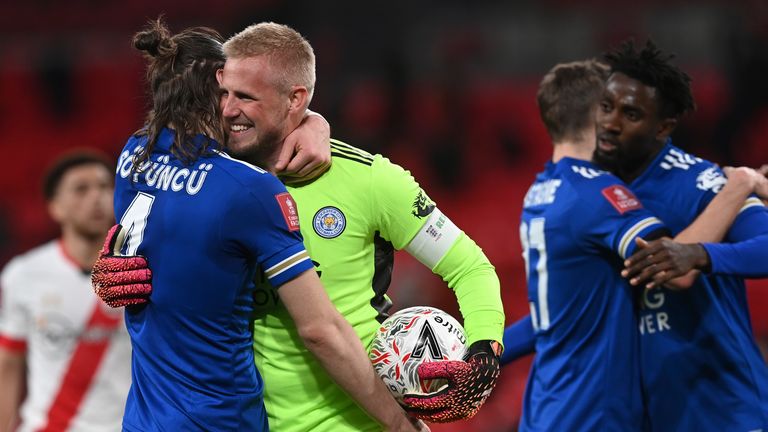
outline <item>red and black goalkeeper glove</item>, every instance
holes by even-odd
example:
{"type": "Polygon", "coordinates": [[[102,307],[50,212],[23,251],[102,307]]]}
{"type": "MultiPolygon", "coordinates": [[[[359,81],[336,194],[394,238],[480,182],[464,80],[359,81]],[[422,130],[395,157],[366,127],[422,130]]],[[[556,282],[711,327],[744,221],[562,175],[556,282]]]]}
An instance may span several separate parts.
{"type": "Polygon", "coordinates": [[[445,379],[448,383],[447,387],[437,392],[424,395],[405,395],[403,400],[405,410],[410,414],[425,421],[444,423],[470,418],[475,415],[490,394],[496,384],[500,371],[499,354],[495,348],[499,344],[488,340],[475,342],[470,346],[467,361],[441,361],[421,364],[418,368],[418,374],[421,380],[445,379]]]}
{"type": "Polygon", "coordinates": [[[114,308],[132,305],[137,305],[146,303],[152,291],[151,280],[152,274],[147,261],[143,256],[119,256],[125,239],[125,232],[120,224],[112,227],[108,233],[98,258],[92,269],[91,281],[95,293],[108,305],[114,308]]]}

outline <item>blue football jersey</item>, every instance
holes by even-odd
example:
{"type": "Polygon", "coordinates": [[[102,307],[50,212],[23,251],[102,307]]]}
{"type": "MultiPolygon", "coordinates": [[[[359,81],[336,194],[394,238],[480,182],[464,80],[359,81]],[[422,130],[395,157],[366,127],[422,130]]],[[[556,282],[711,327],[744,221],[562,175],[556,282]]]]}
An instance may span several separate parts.
{"type": "MultiPolygon", "coordinates": [[[[169,150],[175,134],[166,128],[160,135],[149,160],[138,173],[132,170],[132,155],[146,143],[146,137],[131,137],[120,156],[116,174],[115,215],[128,233],[123,253],[145,255],[153,272],[153,292],[146,306],[127,309],[125,321],[132,341],[132,384],[127,401],[123,427],[127,431],[268,431],[262,396],[262,380],[254,364],[250,323],[253,307],[253,278],[258,265],[264,268],[273,285],[279,285],[313,267],[300,237],[296,206],[283,185],[273,176],[258,168],[215,151],[185,166],[169,150]]],[[[196,144],[207,138],[196,136],[196,144]]]]}
{"type": "MultiPolygon", "coordinates": [[[[768,369],[753,339],[744,283],[738,276],[700,276],[692,288],[682,291],[656,289],[644,292],[641,304],[639,327],[641,338],[642,377],[650,429],[657,431],[768,431],[768,369]]],[[[645,206],[662,219],[675,235],[692,223],[727,181],[715,165],[686,153],[668,143],[645,172],[630,185],[645,206]]],[[[762,204],[749,202],[742,210],[727,235],[726,242],[742,241],[768,231],[768,214],[762,204]]]]}
{"type": "Polygon", "coordinates": [[[526,263],[531,319],[536,335],[536,353],[526,389],[520,431],[536,431],[641,430],[643,413],[639,371],[639,346],[632,290],[620,275],[623,259],[635,252],[635,238],[664,228],[661,222],[645,209],[628,188],[617,178],[586,161],[564,158],[555,164],[550,162],[527,192],[524,202],[520,235],[526,263]]]}

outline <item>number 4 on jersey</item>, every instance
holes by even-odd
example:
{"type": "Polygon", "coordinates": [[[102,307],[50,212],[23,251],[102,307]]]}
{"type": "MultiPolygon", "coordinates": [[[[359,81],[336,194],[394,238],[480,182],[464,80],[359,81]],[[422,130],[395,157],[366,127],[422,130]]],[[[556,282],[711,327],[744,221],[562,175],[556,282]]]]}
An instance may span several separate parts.
{"type": "Polygon", "coordinates": [[[136,255],[137,250],[142,241],[147,222],[155,197],[140,191],[135,197],[121,218],[120,222],[125,232],[125,248],[124,255],[136,255]]]}

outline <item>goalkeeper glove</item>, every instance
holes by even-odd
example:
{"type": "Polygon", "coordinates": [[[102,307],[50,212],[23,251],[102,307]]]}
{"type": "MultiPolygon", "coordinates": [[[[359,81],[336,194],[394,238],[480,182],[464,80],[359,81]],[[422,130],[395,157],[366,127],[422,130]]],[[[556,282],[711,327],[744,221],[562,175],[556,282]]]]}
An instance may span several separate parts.
{"type": "Polygon", "coordinates": [[[147,261],[143,256],[120,256],[120,251],[125,240],[125,232],[120,224],[112,227],[108,233],[104,244],[92,269],[91,281],[95,293],[109,306],[115,308],[125,306],[143,304],[147,302],[152,290],[151,282],[152,274],[147,261]]]}
{"type": "Polygon", "coordinates": [[[467,361],[443,361],[423,363],[418,367],[418,374],[421,380],[446,379],[449,386],[436,392],[423,395],[405,395],[403,400],[405,410],[410,414],[421,419],[433,422],[446,423],[473,417],[477,412],[490,394],[495,385],[500,372],[499,357],[500,347],[496,341],[482,340],[474,343],[470,346],[467,361]]]}

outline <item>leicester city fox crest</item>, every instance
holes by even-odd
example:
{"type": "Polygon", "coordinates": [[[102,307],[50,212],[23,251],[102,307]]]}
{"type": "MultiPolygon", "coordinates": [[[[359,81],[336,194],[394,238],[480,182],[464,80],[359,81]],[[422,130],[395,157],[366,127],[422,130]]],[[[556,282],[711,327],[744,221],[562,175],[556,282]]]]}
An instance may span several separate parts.
{"type": "Polygon", "coordinates": [[[412,206],[412,215],[416,217],[417,219],[421,219],[431,214],[435,207],[435,205],[424,192],[423,190],[419,190],[418,194],[415,199],[412,206]]]}
{"type": "Polygon", "coordinates": [[[338,237],[344,230],[346,226],[346,217],[340,209],[332,206],[328,206],[322,208],[315,213],[313,220],[313,226],[314,230],[320,237],[328,239],[338,237]]]}

